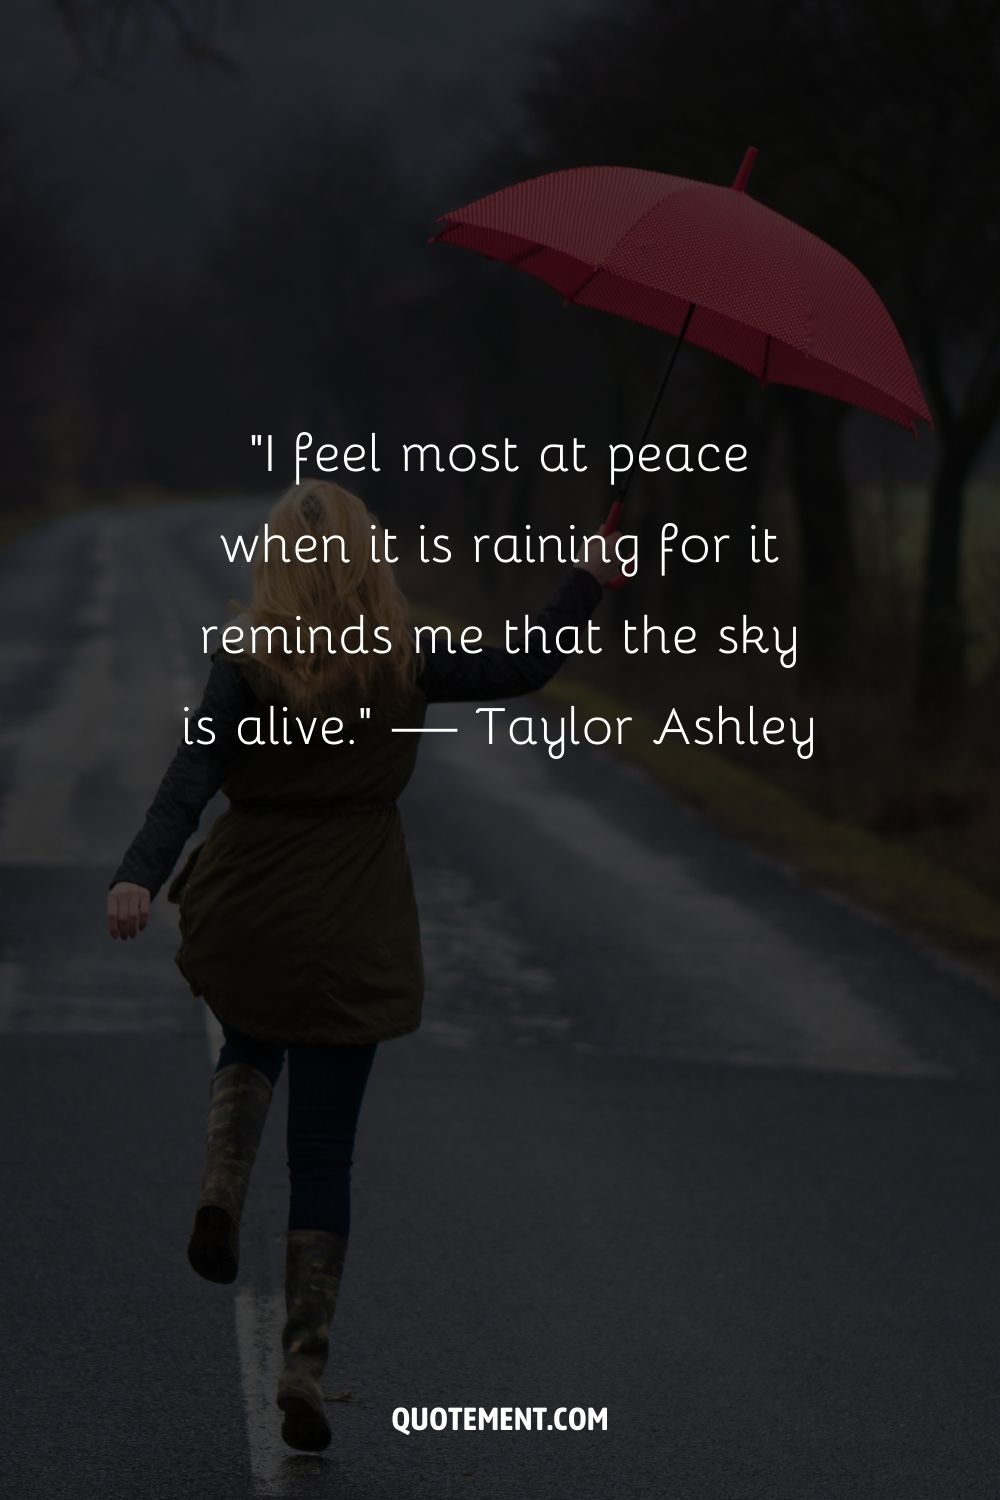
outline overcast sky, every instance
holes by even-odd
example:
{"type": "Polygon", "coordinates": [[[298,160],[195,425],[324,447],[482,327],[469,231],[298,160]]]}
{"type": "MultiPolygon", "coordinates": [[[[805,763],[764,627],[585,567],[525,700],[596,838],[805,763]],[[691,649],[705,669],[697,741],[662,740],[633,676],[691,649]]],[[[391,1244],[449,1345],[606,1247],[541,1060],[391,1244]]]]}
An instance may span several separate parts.
{"type": "Polygon", "coordinates": [[[152,55],[128,65],[114,81],[80,77],[80,65],[47,0],[4,0],[4,44],[0,51],[0,108],[15,129],[21,157],[42,180],[75,204],[75,221],[99,254],[112,264],[133,263],[148,256],[186,257],[223,210],[228,195],[255,163],[265,162],[282,136],[335,107],[362,108],[386,124],[402,145],[414,173],[432,179],[461,152],[474,150],[507,113],[512,83],[527,67],[538,39],[565,18],[593,8],[596,0],[506,0],[502,6],[466,0],[392,0],[361,7],[332,0],[245,0],[245,21],[224,30],[220,39],[240,70],[235,78],[181,61],[166,38],[152,55]]]}

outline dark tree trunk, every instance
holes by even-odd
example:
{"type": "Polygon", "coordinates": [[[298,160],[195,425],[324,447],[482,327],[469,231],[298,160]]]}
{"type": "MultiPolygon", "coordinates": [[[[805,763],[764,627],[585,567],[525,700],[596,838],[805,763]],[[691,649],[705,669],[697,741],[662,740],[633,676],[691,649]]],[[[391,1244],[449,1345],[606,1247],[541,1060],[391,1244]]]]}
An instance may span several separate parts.
{"type": "Polygon", "coordinates": [[[961,549],[966,487],[976,453],[953,442],[946,446],[933,483],[930,520],[925,555],[914,704],[922,737],[931,747],[946,742],[961,712],[966,683],[966,637],[961,584],[961,549]]]}
{"type": "Polygon", "coordinates": [[[787,394],[790,466],[797,513],[802,564],[800,615],[803,636],[801,656],[806,684],[812,689],[833,685],[843,674],[849,634],[849,614],[856,577],[856,552],[851,527],[850,495],[843,471],[842,434],[849,408],[826,399],[795,391],[787,394]]]}
{"type": "Polygon", "coordinates": [[[742,614],[752,615],[758,598],[766,595],[767,570],[754,563],[748,542],[750,524],[760,522],[769,475],[769,460],[776,435],[775,410],[766,387],[755,389],[739,370],[739,383],[732,386],[732,395],[719,428],[723,432],[736,434],[748,446],[749,458],[748,472],[726,487],[727,521],[740,542],[730,558],[724,593],[727,617],[736,619],[742,614]]]}

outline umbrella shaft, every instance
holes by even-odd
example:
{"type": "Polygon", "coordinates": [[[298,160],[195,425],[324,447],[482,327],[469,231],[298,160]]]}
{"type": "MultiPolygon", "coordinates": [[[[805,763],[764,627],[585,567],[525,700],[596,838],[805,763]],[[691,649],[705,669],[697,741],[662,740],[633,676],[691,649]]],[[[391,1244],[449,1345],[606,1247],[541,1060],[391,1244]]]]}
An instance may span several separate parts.
{"type": "MultiPolygon", "coordinates": [[[[645,425],[636,448],[636,453],[644,445],[649,435],[675,364],[679,351],[684,340],[693,314],[695,305],[692,301],[689,305],[655,397],[649,411],[645,425]]],[[[624,502],[635,467],[633,463],[622,477],[622,481],[616,488],[617,499],[624,502]]]]}

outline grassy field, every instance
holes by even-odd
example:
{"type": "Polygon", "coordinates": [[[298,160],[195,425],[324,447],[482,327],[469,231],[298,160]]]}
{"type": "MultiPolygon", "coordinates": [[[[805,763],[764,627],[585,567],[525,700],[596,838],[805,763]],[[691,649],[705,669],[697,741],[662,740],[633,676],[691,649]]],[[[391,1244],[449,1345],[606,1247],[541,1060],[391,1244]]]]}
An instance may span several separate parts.
{"type": "MultiPolygon", "coordinates": [[[[863,576],[874,589],[888,585],[916,618],[930,509],[927,488],[913,484],[893,486],[872,484],[855,488],[853,502],[853,535],[863,576]]],[[[972,681],[978,681],[995,666],[1000,654],[1000,480],[992,479],[971,483],[967,494],[963,544],[964,599],[969,637],[969,664],[972,681]]],[[[777,490],[767,498],[768,517],[783,541],[783,569],[786,558],[793,578],[797,569],[794,544],[795,522],[790,496],[777,490]]]]}

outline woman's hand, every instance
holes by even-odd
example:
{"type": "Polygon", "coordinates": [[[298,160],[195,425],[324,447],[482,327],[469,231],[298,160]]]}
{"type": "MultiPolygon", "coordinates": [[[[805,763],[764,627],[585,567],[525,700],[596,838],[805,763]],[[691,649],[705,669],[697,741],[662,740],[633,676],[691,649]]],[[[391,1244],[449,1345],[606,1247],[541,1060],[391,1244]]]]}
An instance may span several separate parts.
{"type": "Polygon", "coordinates": [[[588,556],[586,561],[581,561],[578,566],[592,575],[603,588],[619,588],[626,580],[621,570],[621,564],[617,556],[617,543],[622,533],[618,528],[618,524],[622,509],[622,502],[616,499],[599,531],[607,544],[602,550],[602,555],[595,558],[588,556]]]}
{"type": "Polygon", "coordinates": [[[582,560],[577,564],[582,570],[591,574],[602,587],[607,587],[621,575],[621,565],[615,550],[617,541],[621,534],[618,530],[606,534],[606,547],[607,561],[600,555],[589,555],[586,560],[582,560]]]}
{"type": "Polygon", "coordinates": [[[151,899],[149,889],[129,882],[119,882],[109,890],[107,906],[109,935],[113,939],[127,939],[137,937],[148,925],[151,899]]]}

